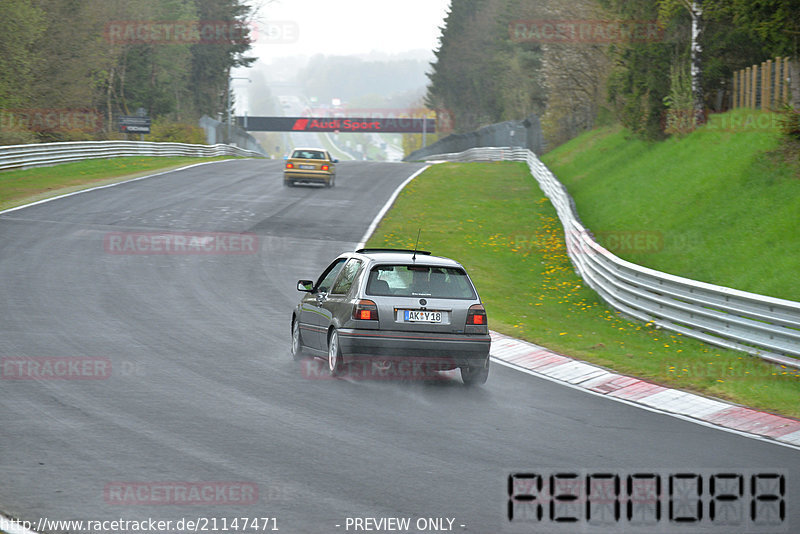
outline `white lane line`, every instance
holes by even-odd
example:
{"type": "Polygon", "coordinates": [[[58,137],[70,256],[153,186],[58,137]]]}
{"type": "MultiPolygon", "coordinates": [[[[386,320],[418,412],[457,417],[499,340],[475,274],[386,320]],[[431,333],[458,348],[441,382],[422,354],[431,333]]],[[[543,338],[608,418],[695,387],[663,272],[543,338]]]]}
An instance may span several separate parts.
{"type": "Polygon", "coordinates": [[[795,432],[775,439],[783,442],[795,445],[800,449],[800,431],[795,432]]]}

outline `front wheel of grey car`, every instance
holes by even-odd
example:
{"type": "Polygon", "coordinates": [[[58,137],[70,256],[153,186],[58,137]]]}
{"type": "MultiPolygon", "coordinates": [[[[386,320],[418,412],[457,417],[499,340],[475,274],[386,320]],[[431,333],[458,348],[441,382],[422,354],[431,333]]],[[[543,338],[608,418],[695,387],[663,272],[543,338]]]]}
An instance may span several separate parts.
{"type": "Polygon", "coordinates": [[[331,376],[338,376],[342,374],[343,366],[341,350],[338,338],[338,332],[334,329],[329,333],[328,346],[328,363],[331,376]]]}
{"type": "Polygon", "coordinates": [[[461,367],[461,375],[463,383],[468,386],[484,384],[488,379],[489,367],[489,359],[487,358],[483,366],[467,366],[461,367]]]}
{"type": "Polygon", "coordinates": [[[295,318],[292,322],[292,331],[291,352],[292,356],[295,361],[302,359],[303,355],[303,347],[301,335],[298,321],[295,318]]]}

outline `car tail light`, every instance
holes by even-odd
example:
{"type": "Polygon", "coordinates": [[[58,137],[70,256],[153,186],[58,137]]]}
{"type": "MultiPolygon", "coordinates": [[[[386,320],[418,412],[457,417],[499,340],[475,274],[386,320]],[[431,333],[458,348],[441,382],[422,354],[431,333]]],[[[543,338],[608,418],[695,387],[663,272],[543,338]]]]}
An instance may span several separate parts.
{"type": "Polygon", "coordinates": [[[468,311],[467,316],[466,325],[487,325],[487,317],[484,306],[481,304],[477,304],[471,306],[468,311]]]}
{"type": "Polygon", "coordinates": [[[369,320],[378,321],[378,313],[377,306],[372,300],[361,299],[358,302],[354,308],[353,318],[359,320],[369,320]]]}
{"type": "Polygon", "coordinates": [[[287,169],[293,169],[294,167],[293,163],[287,163],[286,166],[287,169]]]}
{"type": "Polygon", "coordinates": [[[322,171],[328,171],[329,169],[329,165],[322,165],[321,168],[322,171]]]}

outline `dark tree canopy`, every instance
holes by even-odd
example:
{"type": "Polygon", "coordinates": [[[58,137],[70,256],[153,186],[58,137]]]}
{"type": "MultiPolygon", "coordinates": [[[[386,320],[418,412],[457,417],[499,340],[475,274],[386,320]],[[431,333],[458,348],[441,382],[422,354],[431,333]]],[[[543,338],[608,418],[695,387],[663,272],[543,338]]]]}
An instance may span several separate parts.
{"type": "Polygon", "coordinates": [[[153,118],[162,117],[177,121],[193,121],[203,114],[214,115],[224,111],[226,83],[231,68],[249,65],[255,59],[245,57],[251,45],[247,36],[250,8],[241,0],[3,0],[0,4],[0,109],[94,109],[107,117],[132,113],[143,107],[153,118]],[[204,27],[217,29],[204,34],[190,31],[204,27]],[[182,34],[176,28],[189,29],[182,34]]]}
{"type": "Polygon", "coordinates": [[[453,0],[432,68],[426,103],[430,108],[445,108],[453,115],[458,132],[509,119],[519,119],[532,112],[541,113],[554,132],[551,137],[560,142],[578,133],[577,128],[590,128],[606,109],[619,121],[645,139],[664,136],[664,118],[670,101],[674,102],[681,72],[689,72],[692,60],[692,21],[699,22],[697,36],[700,41],[694,70],[700,83],[694,94],[702,97],[693,104],[713,110],[725,109],[733,71],[779,56],[797,58],[800,51],[800,0],[469,0],[453,0]],[[516,41],[509,36],[508,22],[529,19],[557,21],[587,20],[652,21],[664,30],[661,38],[643,42],[616,42],[592,47],[584,43],[553,44],[516,41]],[[591,76],[587,68],[605,67],[605,72],[591,76]],[[605,108],[596,101],[594,94],[606,94],[605,108]]]}

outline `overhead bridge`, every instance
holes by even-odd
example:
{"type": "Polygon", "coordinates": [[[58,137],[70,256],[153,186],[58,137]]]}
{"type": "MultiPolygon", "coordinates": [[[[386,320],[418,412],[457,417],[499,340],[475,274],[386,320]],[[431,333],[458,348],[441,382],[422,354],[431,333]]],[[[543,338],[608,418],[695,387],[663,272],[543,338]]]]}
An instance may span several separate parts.
{"type": "Polygon", "coordinates": [[[350,133],[436,133],[436,119],[430,118],[382,117],[277,117],[236,116],[236,124],[242,128],[249,131],[290,132],[327,132],[350,133]]]}

